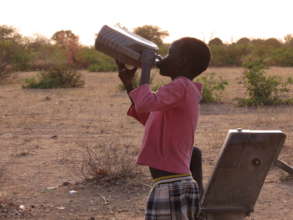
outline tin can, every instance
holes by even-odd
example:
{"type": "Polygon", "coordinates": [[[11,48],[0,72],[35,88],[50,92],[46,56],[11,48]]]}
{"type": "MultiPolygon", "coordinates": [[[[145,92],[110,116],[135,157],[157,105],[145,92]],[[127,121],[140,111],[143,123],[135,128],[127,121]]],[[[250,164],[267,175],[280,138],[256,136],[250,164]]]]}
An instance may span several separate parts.
{"type": "Polygon", "coordinates": [[[156,54],[158,50],[158,46],[154,43],[140,36],[119,27],[113,26],[104,25],[99,32],[95,41],[95,49],[102,52],[107,55],[125,64],[132,65],[132,66],[141,67],[141,63],[140,59],[143,50],[148,49],[154,50],[156,54]]]}

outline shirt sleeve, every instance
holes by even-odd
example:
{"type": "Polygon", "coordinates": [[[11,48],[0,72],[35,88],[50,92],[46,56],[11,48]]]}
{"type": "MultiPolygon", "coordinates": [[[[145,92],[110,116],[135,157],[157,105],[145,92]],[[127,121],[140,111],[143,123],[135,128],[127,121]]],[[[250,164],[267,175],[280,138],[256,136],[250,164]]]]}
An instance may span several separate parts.
{"type": "Polygon", "coordinates": [[[127,115],[132,117],[134,118],[142,124],[145,125],[146,122],[148,118],[150,113],[149,112],[145,113],[146,112],[140,113],[138,113],[135,108],[134,104],[132,104],[129,109],[127,113],[127,115]]]}
{"type": "Polygon", "coordinates": [[[145,112],[159,111],[163,111],[174,107],[179,104],[185,95],[185,84],[183,80],[179,79],[175,79],[175,80],[168,84],[160,88],[157,93],[153,93],[150,89],[148,84],[142,85],[134,90],[131,91],[129,95],[133,101],[135,108],[136,112],[141,113],[145,112]]]}

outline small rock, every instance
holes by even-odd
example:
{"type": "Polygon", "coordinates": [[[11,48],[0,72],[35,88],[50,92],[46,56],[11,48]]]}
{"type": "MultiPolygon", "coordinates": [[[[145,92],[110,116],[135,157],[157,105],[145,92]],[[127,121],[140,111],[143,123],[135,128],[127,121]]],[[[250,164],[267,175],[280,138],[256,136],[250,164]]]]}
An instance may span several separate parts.
{"type": "Polygon", "coordinates": [[[65,182],[64,181],[62,185],[64,186],[67,186],[71,184],[70,182],[66,181],[65,182]]]}
{"type": "Polygon", "coordinates": [[[55,186],[51,186],[53,187],[46,187],[46,190],[51,191],[52,190],[56,190],[58,188],[55,186]]]}
{"type": "Polygon", "coordinates": [[[60,206],[58,207],[57,208],[57,209],[62,210],[66,209],[65,208],[64,206],[60,206]]]}
{"type": "Polygon", "coordinates": [[[69,193],[70,194],[72,195],[77,193],[78,192],[74,190],[70,190],[69,193]]]}
{"type": "Polygon", "coordinates": [[[54,135],[49,138],[53,139],[57,139],[59,137],[56,135],[54,135]]]}

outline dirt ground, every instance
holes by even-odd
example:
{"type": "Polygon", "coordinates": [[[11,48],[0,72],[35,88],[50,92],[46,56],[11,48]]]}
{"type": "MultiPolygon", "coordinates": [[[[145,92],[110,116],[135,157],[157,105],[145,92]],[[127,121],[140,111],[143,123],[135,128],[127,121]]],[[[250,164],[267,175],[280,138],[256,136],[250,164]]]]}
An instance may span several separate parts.
{"type": "MultiPolygon", "coordinates": [[[[0,219],[67,220],[143,220],[144,202],[151,185],[151,181],[146,168],[135,168],[138,175],[134,178],[122,178],[115,181],[86,181],[81,169],[85,156],[85,148],[96,146],[117,146],[117,148],[130,147],[135,155],[138,151],[143,132],[143,127],[132,119],[125,115],[130,103],[126,94],[118,88],[119,81],[115,73],[96,73],[82,72],[86,87],[75,89],[32,90],[21,88],[24,79],[36,73],[16,73],[9,83],[0,85],[0,213],[0,219]]],[[[238,84],[243,68],[211,68],[206,72],[214,72],[230,82],[225,92],[222,104],[206,104],[201,106],[201,115],[196,136],[196,143],[203,151],[204,182],[207,183],[228,130],[233,128],[256,129],[276,129],[281,130],[288,136],[279,158],[293,165],[293,131],[292,106],[288,106],[253,108],[241,108],[235,106],[233,99],[244,95],[244,89],[238,84]]],[[[247,219],[262,220],[288,220],[293,219],[293,178],[283,171],[277,168],[271,168],[255,207],[255,212],[247,219]]],[[[292,76],[293,68],[274,68],[268,70],[281,76],[292,76]]],[[[156,75],[154,82],[162,81],[160,77],[156,75]]],[[[128,163],[134,165],[135,156],[128,163]]]]}

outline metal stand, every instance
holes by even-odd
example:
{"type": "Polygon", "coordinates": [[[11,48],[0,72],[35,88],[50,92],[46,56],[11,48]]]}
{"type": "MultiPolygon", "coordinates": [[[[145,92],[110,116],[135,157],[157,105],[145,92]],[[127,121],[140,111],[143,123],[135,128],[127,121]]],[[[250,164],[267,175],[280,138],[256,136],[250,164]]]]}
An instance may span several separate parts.
{"type": "Polygon", "coordinates": [[[276,160],[275,162],[275,166],[285,171],[290,175],[293,175],[293,167],[289,166],[288,164],[283,161],[279,160],[276,160]]]}
{"type": "MultiPolygon", "coordinates": [[[[286,137],[284,133],[278,130],[246,130],[238,129],[229,131],[213,173],[210,179],[201,202],[200,215],[204,217],[208,220],[244,220],[253,210],[266,176],[270,168],[277,159],[286,137]]],[[[275,164],[286,168],[288,173],[291,170],[281,162],[275,164]]]]}

